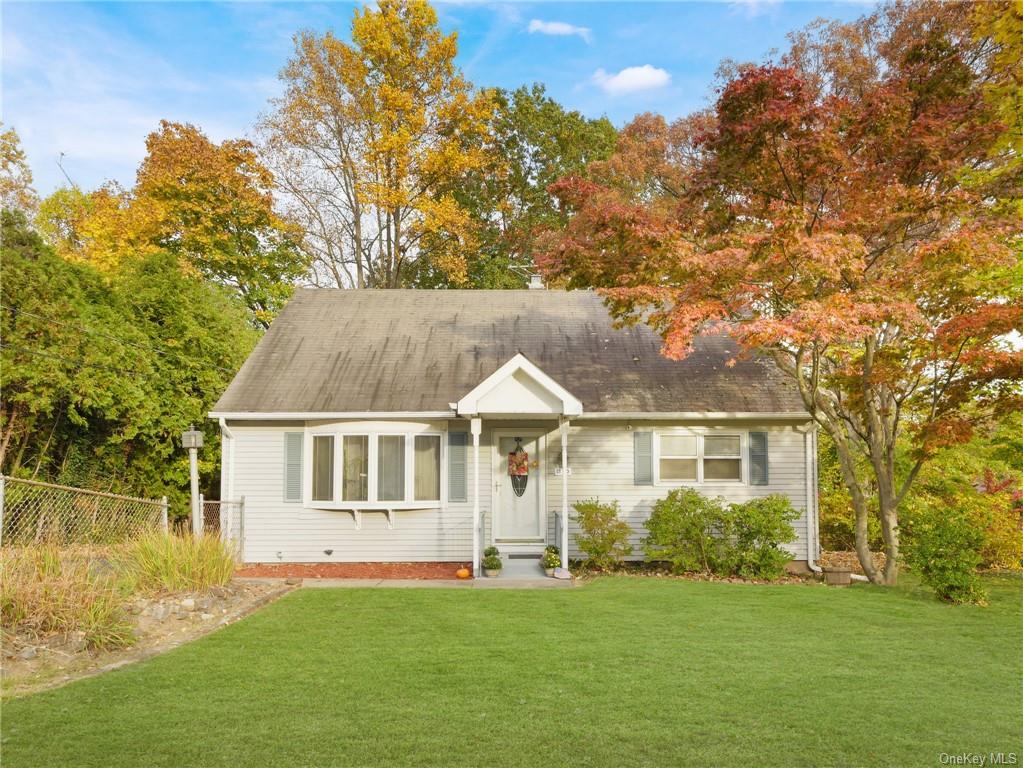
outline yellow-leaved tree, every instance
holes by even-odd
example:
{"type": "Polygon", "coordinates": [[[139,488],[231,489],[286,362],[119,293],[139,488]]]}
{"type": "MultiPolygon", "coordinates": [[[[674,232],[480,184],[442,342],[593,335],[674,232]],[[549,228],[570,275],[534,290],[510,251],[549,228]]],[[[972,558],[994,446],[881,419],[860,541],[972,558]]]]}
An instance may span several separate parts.
{"type": "Polygon", "coordinates": [[[291,294],[294,282],[306,274],[309,262],[300,247],[301,231],[274,212],[272,173],[261,163],[251,142],[233,139],[216,144],[193,125],[162,121],[159,130],[147,136],[147,154],[139,168],[135,186],[127,191],[111,183],[89,193],[75,187],[59,189],[41,203],[37,220],[38,229],[59,254],[70,260],[87,263],[109,274],[121,270],[125,263],[158,252],[174,253],[182,269],[231,288],[243,299],[257,325],[266,326],[291,294]]]}
{"type": "Polygon", "coordinates": [[[459,179],[486,165],[491,154],[488,125],[494,105],[490,93],[474,90],[455,65],[456,36],[440,30],[435,11],[424,0],[384,0],[354,13],[350,45],[331,34],[298,33],[294,55],[279,75],[286,90],[260,124],[266,159],[274,174],[289,215],[302,223],[306,234],[303,244],[312,259],[316,281],[343,287],[400,287],[404,270],[428,246],[431,261],[456,284],[465,281],[465,254],[474,247],[474,220],[451,192],[459,179]]]}

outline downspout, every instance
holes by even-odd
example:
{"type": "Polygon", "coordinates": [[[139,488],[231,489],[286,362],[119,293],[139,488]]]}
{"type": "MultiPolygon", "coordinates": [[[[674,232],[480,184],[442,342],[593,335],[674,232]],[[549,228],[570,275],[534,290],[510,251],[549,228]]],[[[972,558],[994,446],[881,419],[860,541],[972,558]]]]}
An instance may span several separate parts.
{"type": "Polygon", "coordinates": [[[225,417],[219,417],[219,424],[222,435],[225,439],[224,445],[222,449],[222,470],[226,479],[226,484],[222,482],[222,492],[221,496],[223,501],[233,501],[234,489],[234,443],[235,437],[233,433],[227,425],[225,417]]]}
{"type": "Polygon", "coordinates": [[[807,567],[814,573],[818,575],[822,574],[822,569],[816,562],[819,550],[819,516],[817,485],[817,427],[813,422],[809,422],[806,426],[796,426],[797,431],[802,432],[804,436],[805,473],[805,507],[807,515],[807,567]]]}
{"type": "MultiPolygon", "coordinates": [[[[812,572],[818,575],[822,573],[822,568],[815,561],[820,549],[819,527],[818,470],[818,426],[812,422],[803,427],[795,427],[804,434],[804,445],[806,453],[806,473],[807,483],[806,488],[807,510],[807,536],[808,540],[807,565],[812,572]]],[[[860,574],[850,573],[851,580],[859,582],[869,582],[868,578],[860,574]]]]}

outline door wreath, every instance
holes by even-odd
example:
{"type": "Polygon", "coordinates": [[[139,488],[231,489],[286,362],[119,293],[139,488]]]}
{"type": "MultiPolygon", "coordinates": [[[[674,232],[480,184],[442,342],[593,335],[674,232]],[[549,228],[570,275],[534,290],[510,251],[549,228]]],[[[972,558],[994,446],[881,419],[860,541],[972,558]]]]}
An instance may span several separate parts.
{"type": "Polygon", "coordinates": [[[512,488],[517,497],[521,497],[527,487],[529,470],[529,458],[528,453],[522,448],[521,438],[516,437],[516,448],[508,454],[508,474],[511,480],[512,488]]]}

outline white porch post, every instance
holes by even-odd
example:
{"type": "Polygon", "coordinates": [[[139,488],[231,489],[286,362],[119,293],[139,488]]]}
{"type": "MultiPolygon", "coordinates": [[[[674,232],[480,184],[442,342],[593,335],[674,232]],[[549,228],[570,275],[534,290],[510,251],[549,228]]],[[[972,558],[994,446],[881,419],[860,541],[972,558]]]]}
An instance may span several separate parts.
{"type": "Polygon", "coordinates": [[[472,573],[474,578],[479,575],[481,551],[480,530],[480,484],[479,479],[480,453],[479,449],[481,429],[481,418],[471,418],[471,431],[473,442],[473,555],[472,573]]]}
{"type": "Polygon", "coordinates": [[[568,526],[569,522],[568,513],[568,469],[570,465],[568,455],[568,436],[569,420],[563,415],[560,419],[560,429],[562,464],[562,519],[560,547],[563,567],[568,568],[568,526]]]}

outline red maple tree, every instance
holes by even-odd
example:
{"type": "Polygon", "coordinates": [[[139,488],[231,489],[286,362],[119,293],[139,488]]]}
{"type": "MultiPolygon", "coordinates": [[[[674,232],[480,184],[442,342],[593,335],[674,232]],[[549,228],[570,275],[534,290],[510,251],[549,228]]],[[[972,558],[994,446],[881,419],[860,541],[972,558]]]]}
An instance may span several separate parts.
{"type": "Polygon", "coordinates": [[[642,115],[624,130],[615,156],[591,166],[585,178],[562,179],[554,191],[573,214],[565,231],[550,233],[538,263],[550,277],[603,288],[612,310],[625,322],[648,322],[663,333],[666,356],[685,357],[696,335],[720,324],[751,353],[770,355],[795,382],[811,417],[834,439],[856,514],[856,548],[864,571],[874,583],[895,583],[899,564],[898,510],[922,464],[939,447],[967,439],[976,420],[999,409],[1018,407],[1023,353],[1006,338],[1023,325],[1023,270],[1020,255],[1021,221],[999,200],[1020,190],[1020,158],[999,139],[1005,130],[987,95],[1002,75],[994,64],[998,43],[975,32],[969,4],[893,4],[852,24],[819,22],[793,36],[791,49],[774,64],[730,66],[713,110],[669,124],[658,116],[642,115]],[[875,568],[868,545],[868,515],[880,514],[887,560],[883,571],[875,568]],[[899,467],[895,447],[905,435],[915,448],[913,464],[899,467]],[[981,181],[997,176],[997,191],[981,181]]]}

